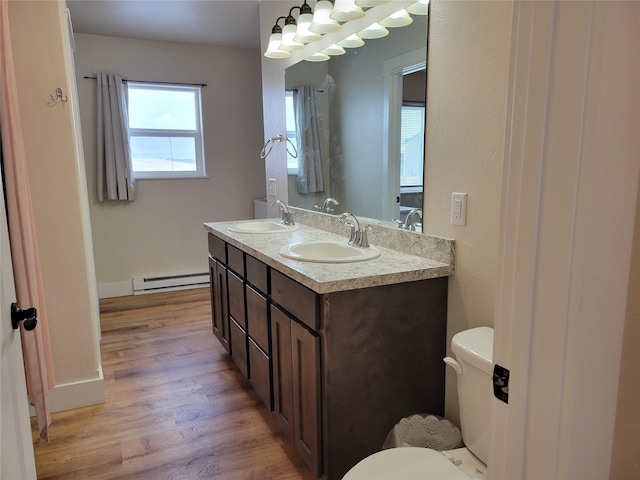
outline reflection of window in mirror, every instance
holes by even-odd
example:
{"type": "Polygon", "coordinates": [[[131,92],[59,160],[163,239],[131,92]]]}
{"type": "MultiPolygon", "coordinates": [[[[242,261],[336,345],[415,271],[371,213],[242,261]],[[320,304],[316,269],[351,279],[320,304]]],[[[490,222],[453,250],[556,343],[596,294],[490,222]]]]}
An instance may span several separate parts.
{"type": "Polygon", "coordinates": [[[421,103],[403,103],[401,113],[401,166],[400,183],[401,187],[422,187],[423,181],[424,145],[425,105],[421,103]]]}
{"type": "MultiPolygon", "coordinates": [[[[286,110],[285,114],[286,118],[286,137],[292,142],[295,149],[294,151],[298,151],[296,126],[294,110],[293,95],[293,90],[287,90],[285,93],[285,102],[286,110]]],[[[289,149],[287,149],[287,169],[289,175],[296,175],[298,171],[298,160],[289,154],[289,149]]]]}

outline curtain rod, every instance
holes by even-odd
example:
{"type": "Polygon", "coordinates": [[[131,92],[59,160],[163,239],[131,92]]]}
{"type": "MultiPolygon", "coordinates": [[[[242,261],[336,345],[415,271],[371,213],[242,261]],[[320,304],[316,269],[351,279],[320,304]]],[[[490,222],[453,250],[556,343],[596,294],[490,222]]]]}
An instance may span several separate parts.
{"type": "MultiPolygon", "coordinates": [[[[145,81],[133,80],[123,79],[123,82],[127,82],[130,81],[136,83],[158,84],[171,85],[176,85],[195,86],[206,87],[208,84],[200,83],[187,83],[173,82],[151,81],[145,81]]],[[[88,76],[84,76],[85,79],[97,80],[97,77],[88,76]]]]}

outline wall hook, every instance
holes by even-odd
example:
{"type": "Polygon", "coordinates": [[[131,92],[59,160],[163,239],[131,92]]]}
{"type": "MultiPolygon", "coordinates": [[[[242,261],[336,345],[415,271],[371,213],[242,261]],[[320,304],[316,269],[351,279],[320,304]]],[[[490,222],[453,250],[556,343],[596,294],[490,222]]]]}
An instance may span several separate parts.
{"type": "Polygon", "coordinates": [[[50,105],[54,105],[60,102],[66,103],[68,100],[68,96],[64,95],[62,89],[58,87],[56,89],[54,94],[50,95],[52,102],[50,105]]]}

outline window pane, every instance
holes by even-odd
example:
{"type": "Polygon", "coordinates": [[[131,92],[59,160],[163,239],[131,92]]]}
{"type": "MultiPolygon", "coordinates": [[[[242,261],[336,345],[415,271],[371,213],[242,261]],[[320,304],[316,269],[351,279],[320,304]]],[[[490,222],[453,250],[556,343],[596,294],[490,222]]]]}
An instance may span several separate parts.
{"type": "Polygon", "coordinates": [[[170,90],[154,88],[147,88],[128,85],[129,103],[129,128],[160,129],[185,130],[196,130],[196,113],[195,92],[189,91],[170,90]]]}
{"type": "Polygon", "coordinates": [[[131,136],[130,140],[132,155],[133,170],[143,172],[196,171],[196,148],[195,139],[191,137],[161,137],[139,136],[131,136]]]}
{"type": "MultiPolygon", "coordinates": [[[[293,144],[297,152],[297,145],[296,126],[293,99],[293,91],[287,91],[285,95],[286,119],[286,136],[293,144]]],[[[287,166],[288,170],[297,170],[298,166],[298,159],[291,156],[287,151],[287,166]]]]}
{"type": "Polygon", "coordinates": [[[424,142],[424,107],[403,106],[401,114],[401,186],[419,186],[423,184],[424,142]]]}

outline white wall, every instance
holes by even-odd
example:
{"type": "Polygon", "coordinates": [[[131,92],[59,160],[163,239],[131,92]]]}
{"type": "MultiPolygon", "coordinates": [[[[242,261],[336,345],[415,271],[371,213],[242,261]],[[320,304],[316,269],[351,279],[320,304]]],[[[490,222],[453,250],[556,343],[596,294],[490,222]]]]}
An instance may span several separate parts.
{"type": "MultiPolygon", "coordinates": [[[[448,322],[448,350],[452,335],[468,328],[493,325],[497,265],[502,173],[508,74],[512,2],[441,1],[435,0],[431,4],[431,13],[428,52],[427,109],[424,226],[426,232],[456,239],[456,273],[449,280],[448,322]],[[451,192],[464,192],[468,193],[467,222],[465,227],[450,225],[451,192]]],[[[446,406],[446,417],[458,422],[456,378],[451,369],[447,369],[446,406]]]]}
{"type": "Polygon", "coordinates": [[[253,218],[253,199],[265,197],[264,164],[259,155],[262,144],[262,107],[260,81],[260,51],[187,45],[80,34],[76,34],[76,51],[75,58],[79,92],[97,276],[101,296],[131,294],[131,278],[142,275],[207,271],[207,248],[203,222],[253,218]],[[95,108],[96,84],[83,76],[94,76],[98,72],[118,73],[131,80],[203,83],[209,85],[201,90],[207,179],[137,180],[137,199],[133,202],[97,202],[95,183],[95,108]]]}
{"type": "Polygon", "coordinates": [[[76,142],[79,134],[74,118],[77,101],[68,45],[66,23],[62,25],[64,1],[11,1],[9,7],[11,34],[20,108],[36,228],[50,328],[56,384],[49,397],[52,411],[102,402],[104,397],[99,344],[99,314],[93,260],[82,153],[76,142]],[[70,101],[49,106],[50,96],[59,86],[70,101]]]}

